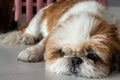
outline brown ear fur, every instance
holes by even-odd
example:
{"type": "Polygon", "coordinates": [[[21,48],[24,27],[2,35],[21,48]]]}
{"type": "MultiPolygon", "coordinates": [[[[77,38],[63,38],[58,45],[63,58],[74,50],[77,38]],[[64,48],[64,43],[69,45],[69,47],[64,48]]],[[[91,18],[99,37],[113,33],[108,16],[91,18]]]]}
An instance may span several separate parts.
{"type": "Polygon", "coordinates": [[[111,55],[112,53],[113,59],[114,60],[112,60],[115,65],[113,66],[113,64],[110,66],[116,67],[116,69],[120,71],[120,40],[118,36],[117,27],[115,25],[111,25],[107,24],[107,22],[100,20],[100,22],[95,26],[98,26],[94,28],[91,32],[91,36],[93,36],[97,39],[102,39],[100,42],[100,43],[108,46],[110,51],[109,50],[110,54],[108,55],[111,55]]]}

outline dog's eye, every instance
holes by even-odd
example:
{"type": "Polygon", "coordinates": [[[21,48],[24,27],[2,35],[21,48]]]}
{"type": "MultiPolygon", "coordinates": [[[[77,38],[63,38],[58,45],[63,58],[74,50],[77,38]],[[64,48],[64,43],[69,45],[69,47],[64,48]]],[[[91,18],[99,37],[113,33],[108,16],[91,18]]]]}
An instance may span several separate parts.
{"type": "Polygon", "coordinates": [[[64,56],[65,54],[66,53],[61,50],[60,50],[57,52],[61,55],[59,56],[64,56]]]}
{"type": "Polygon", "coordinates": [[[96,61],[100,58],[94,53],[91,53],[87,55],[87,59],[88,58],[94,61],[96,61]]]}

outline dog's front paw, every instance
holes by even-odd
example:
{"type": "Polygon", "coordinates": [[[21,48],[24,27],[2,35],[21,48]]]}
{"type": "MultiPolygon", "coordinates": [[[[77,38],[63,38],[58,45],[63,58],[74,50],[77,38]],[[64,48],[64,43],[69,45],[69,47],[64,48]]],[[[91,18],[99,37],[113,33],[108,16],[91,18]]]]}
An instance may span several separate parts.
{"type": "Polygon", "coordinates": [[[23,51],[19,53],[18,58],[19,61],[28,62],[38,62],[43,60],[43,55],[39,55],[41,54],[36,50],[38,49],[25,49],[27,50],[23,50],[23,51]]]}
{"type": "Polygon", "coordinates": [[[30,35],[31,34],[24,33],[20,38],[20,43],[23,43],[27,45],[31,45],[35,43],[35,39],[34,36],[30,35]]]}

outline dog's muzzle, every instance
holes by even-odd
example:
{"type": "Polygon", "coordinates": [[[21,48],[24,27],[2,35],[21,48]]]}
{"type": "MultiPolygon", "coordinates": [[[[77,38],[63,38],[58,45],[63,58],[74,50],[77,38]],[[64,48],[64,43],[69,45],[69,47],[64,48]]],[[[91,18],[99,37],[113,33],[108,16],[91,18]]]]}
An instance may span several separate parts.
{"type": "Polygon", "coordinates": [[[83,61],[81,58],[77,57],[71,57],[70,60],[70,72],[75,75],[77,76],[77,72],[78,74],[77,69],[77,67],[78,69],[80,65],[83,61]]]}

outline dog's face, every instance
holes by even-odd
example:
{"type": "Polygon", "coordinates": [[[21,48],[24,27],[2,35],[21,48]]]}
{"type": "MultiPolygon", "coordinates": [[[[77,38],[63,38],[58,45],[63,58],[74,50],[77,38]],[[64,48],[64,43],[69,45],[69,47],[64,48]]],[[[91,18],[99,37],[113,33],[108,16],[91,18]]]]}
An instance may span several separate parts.
{"type": "MultiPolygon", "coordinates": [[[[108,76],[110,74],[111,70],[114,66],[114,62],[113,58],[114,54],[113,54],[118,48],[119,41],[118,40],[116,31],[116,27],[108,25],[109,24],[105,23],[99,19],[95,18],[95,22],[96,21],[92,26],[95,26],[91,28],[89,33],[83,36],[83,35],[81,34],[85,32],[80,33],[82,32],[79,33],[79,29],[75,27],[74,27],[72,31],[71,24],[71,23],[69,20],[70,24],[68,24],[67,22],[62,24],[61,24],[49,35],[47,40],[46,43],[46,48],[44,57],[45,59],[46,64],[46,68],[53,72],[60,74],[74,75],[79,76],[90,78],[100,78],[108,76]],[[69,28],[67,30],[66,26],[65,28],[66,24],[67,23],[67,24],[69,28]],[[74,31],[75,30],[76,28],[76,32],[71,32],[74,31]],[[82,35],[81,37],[78,36],[82,35]],[[77,31],[78,29],[78,33],[77,31]]],[[[81,26],[81,25],[78,26],[82,27],[81,26]]],[[[75,26],[77,26],[76,24],[75,26]]],[[[84,29],[83,30],[84,32],[84,29]]]]}

